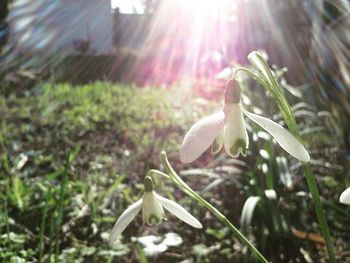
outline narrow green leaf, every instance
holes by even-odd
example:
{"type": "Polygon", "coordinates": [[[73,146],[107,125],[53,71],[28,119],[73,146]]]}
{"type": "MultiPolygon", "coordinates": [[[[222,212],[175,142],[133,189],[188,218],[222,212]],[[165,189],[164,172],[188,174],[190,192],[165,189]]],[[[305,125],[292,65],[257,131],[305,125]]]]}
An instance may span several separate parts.
{"type": "Polygon", "coordinates": [[[135,247],[136,245],[137,252],[139,256],[140,263],[148,263],[148,261],[141,247],[139,246],[141,245],[136,244],[135,247]]]}
{"type": "Polygon", "coordinates": [[[251,224],[254,212],[256,207],[261,199],[260,197],[256,196],[250,196],[246,201],[244,204],[242,211],[240,222],[241,226],[243,229],[247,229],[251,224]]]}

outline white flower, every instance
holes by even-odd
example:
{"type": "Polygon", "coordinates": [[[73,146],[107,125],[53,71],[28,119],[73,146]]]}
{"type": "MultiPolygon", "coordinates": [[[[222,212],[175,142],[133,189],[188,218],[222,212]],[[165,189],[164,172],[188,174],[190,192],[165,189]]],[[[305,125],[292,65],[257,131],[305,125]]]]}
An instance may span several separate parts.
{"type": "Polygon", "coordinates": [[[153,189],[153,183],[151,177],[147,176],[145,179],[145,190],[144,194],[141,199],[140,199],[126,209],[121,215],[113,227],[109,242],[110,246],[113,246],[118,237],[125,229],[136,216],[142,208],[143,216],[143,222],[151,225],[155,225],[160,224],[163,219],[165,219],[164,208],[183,221],[188,224],[196,228],[202,228],[201,223],[189,213],[181,206],[175,202],[171,200],[162,197],[157,194],[153,189]]]}
{"type": "Polygon", "coordinates": [[[340,196],[340,202],[344,204],[350,205],[350,187],[348,187],[340,196]]]}
{"type": "Polygon", "coordinates": [[[144,236],[140,237],[136,239],[138,242],[142,244],[143,248],[143,250],[146,256],[154,256],[162,253],[168,249],[170,247],[175,247],[181,245],[183,242],[183,240],[178,234],[174,233],[167,233],[163,236],[165,237],[152,235],[144,236]]]}
{"type": "Polygon", "coordinates": [[[302,144],[288,131],[280,125],[262,116],[244,110],[240,104],[240,90],[232,85],[228,85],[225,92],[225,104],[222,110],[206,117],[200,120],[192,126],[185,136],[180,151],[180,160],[184,163],[190,163],[199,157],[211,144],[213,153],[218,153],[224,145],[224,147],[228,155],[235,158],[241,154],[246,157],[249,140],[243,114],[264,129],[278,142],[280,146],[290,154],[301,161],[308,162],[310,158],[308,153],[302,144]]]}

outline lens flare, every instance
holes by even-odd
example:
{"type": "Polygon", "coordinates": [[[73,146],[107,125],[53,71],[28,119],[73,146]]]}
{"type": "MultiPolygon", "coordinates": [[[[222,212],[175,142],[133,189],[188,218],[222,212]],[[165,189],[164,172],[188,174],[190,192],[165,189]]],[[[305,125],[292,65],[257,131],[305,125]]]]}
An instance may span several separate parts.
{"type": "MultiPolygon", "coordinates": [[[[139,72],[142,79],[146,78],[153,84],[168,84],[180,79],[191,79],[195,78],[197,81],[203,79],[215,79],[214,74],[218,73],[228,61],[225,61],[227,44],[234,35],[235,30],[234,25],[236,6],[234,1],[225,0],[213,1],[205,1],[195,0],[191,1],[181,0],[165,0],[160,2],[147,14],[143,15],[148,17],[147,23],[139,23],[134,25],[134,29],[130,30],[131,24],[127,30],[134,31],[128,34],[128,39],[139,39],[140,34],[144,34],[144,39],[141,39],[142,45],[142,53],[145,57],[142,64],[144,65],[139,72]]],[[[122,12],[127,7],[124,5],[118,5],[118,12],[122,12]]],[[[122,18],[123,14],[119,14],[122,18]]]]}

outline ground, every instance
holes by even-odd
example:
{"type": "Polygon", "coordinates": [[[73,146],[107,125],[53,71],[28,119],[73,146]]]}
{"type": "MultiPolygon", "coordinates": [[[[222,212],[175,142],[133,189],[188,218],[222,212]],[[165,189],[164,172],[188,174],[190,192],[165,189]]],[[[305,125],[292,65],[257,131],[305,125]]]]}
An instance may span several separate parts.
{"type": "MultiPolygon", "coordinates": [[[[149,168],[164,170],[160,160],[160,151],[166,151],[171,163],[189,185],[215,206],[249,237],[262,253],[273,262],[312,262],[326,262],[324,244],[302,172],[295,159],[289,156],[257,127],[249,122],[251,145],[247,158],[231,159],[223,152],[213,157],[209,151],[193,164],[187,165],[181,164],[178,157],[179,146],[186,131],[197,120],[221,107],[220,97],[213,100],[199,98],[188,89],[175,86],[169,89],[144,88],[99,82],[76,87],[68,84],[38,83],[24,92],[9,92],[0,96],[1,132],[1,186],[0,257],[3,262],[43,262],[56,259],[61,262],[214,262],[255,262],[253,258],[215,217],[179,190],[168,180],[157,182],[157,192],[163,196],[177,201],[202,222],[204,229],[195,230],[169,214],[167,221],[156,227],[143,226],[141,213],[124,232],[120,244],[115,248],[108,247],[108,237],[113,225],[123,211],[142,195],[144,177],[149,168]],[[164,252],[151,257],[137,237],[155,235],[162,237],[172,231],[182,238],[182,244],[170,247],[164,252]],[[242,217],[242,208],[252,196],[260,196],[260,202],[251,202],[249,212],[242,217]],[[267,189],[275,189],[277,199],[271,200],[263,193],[267,189]]],[[[332,126],[332,117],[317,117],[317,110],[306,103],[296,110],[297,119],[312,159],[311,164],[316,174],[333,237],[338,258],[349,263],[350,239],[350,211],[338,203],[338,196],[344,187],[344,158],[340,142],[334,142],[332,136],[336,127],[332,126]],[[310,131],[310,127],[320,127],[320,131],[314,130],[310,131]]],[[[277,110],[273,103],[258,99],[263,93],[255,88],[245,89],[244,94],[256,105],[246,104],[248,108],[260,108],[265,116],[274,116],[277,110]]]]}

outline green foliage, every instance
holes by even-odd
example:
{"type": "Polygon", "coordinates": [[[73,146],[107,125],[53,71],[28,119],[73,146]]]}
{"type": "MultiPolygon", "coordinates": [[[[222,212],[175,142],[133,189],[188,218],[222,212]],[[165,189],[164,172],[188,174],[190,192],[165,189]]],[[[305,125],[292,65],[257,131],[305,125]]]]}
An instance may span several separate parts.
{"type": "MultiPolygon", "coordinates": [[[[169,252],[146,259],[150,262],[255,262],[229,231],[212,216],[199,207],[193,207],[193,202],[176,190],[169,183],[156,180],[157,190],[166,197],[177,200],[199,218],[204,227],[203,231],[193,230],[173,218],[155,228],[143,227],[140,216],[124,232],[120,245],[113,249],[107,246],[108,236],[117,218],[126,207],[140,197],[144,175],[151,168],[163,170],[158,155],[163,149],[167,152],[171,163],[185,181],[245,232],[261,252],[274,262],[304,262],[307,255],[317,262],[322,262],[323,246],[308,236],[319,237],[317,222],[299,166],[257,126],[249,124],[250,146],[247,159],[229,159],[223,152],[214,158],[208,153],[191,166],[180,164],[177,157],[178,147],[187,129],[197,120],[218,108],[221,104],[193,98],[188,89],[176,87],[170,90],[135,87],[98,82],[82,86],[74,86],[67,84],[40,84],[20,96],[13,93],[9,96],[0,95],[1,130],[0,135],[0,262],[54,262],[56,249],[58,244],[57,262],[137,262],[145,259],[142,248],[138,249],[131,237],[152,234],[164,235],[170,229],[181,236],[185,242],[180,246],[169,248],[169,252]],[[258,197],[259,201],[249,214],[245,229],[240,223],[244,203],[252,196],[258,197]],[[278,197],[274,200],[269,199],[264,192],[269,189],[274,189],[278,197]]],[[[349,250],[349,211],[337,203],[339,193],[345,188],[346,160],[339,144],[333,136],[339,133],[332,114],[305,103],[294,105],[293,110],[303,138],[312,157],[312,162],[324,200],[339,258],[349,250]]],[[[276,121],[282,121],[276,106],[267,100],[260,100],[264,92],[247,81],[242,97],[246,108],[272,118],[276,121]]],[[[286,95],[292,103],[298,101],[286,89],[286,95]]]]}
{"type": "MultiPolygon", "coordinates": [[[[40,262],[74,262],[87,261],[91,262],[110,261],[114,258],[121,258],[130,252],[129,246],[121,245],[114,249],[109,248],[106,241],[112,226],[120,214],[130,202],[134,202],[142,185],[134,182],[142,182],[145,170],[159,163],[159,153],[163,148],[172,152],[176,151],[181,139],[180,135],[192,120],[193,109],[191,104],[187,109],[183,108],[185,115],[174,114],[179,108],[181,96],[172,91],[155,89],[140,89],[132,86],[112,85],[102,81],[83,86],[73,86],[66,84],[55,85],[48,83],[37,86],[24,96],[18,96],[14,93],[7,97],[0,96],[0,111],[2,115],[0,136],[1,142],[0,190],[1,200],[0,242],[2,250],[1,261],[22,260],[28,262],[36,259],[40,262]]],[[[202,116],[201,107],[193,112],[199,112],[198,116],[202,116]]],[[[143,257],[140,253],[135,258],[143,257]]]]}
{"type": "Polygon", "coordinates": [[[115,133],[115,138],[120,137],[133,147],[145,149],[155,144],[163,144],[165,139],[172,141],[172,133],[178,131],[178,127],[181,126],[181,119],[176,119],[172,112],[173,104],[171,96],[168,91],[164,90],[144,89],[139,89],[129,86],[111,85],[107,83],[99,82],[92,85],[77,86],[73,88],[67,84],[56,85],[46,84],[42,89],[42,94],[38,97],[37,102],[40,109],[41,120],[45,125],[52,126],[65,132],[82,136],[90,132],[101,132],[111,130],[115,133]],[[152,140],[156,137],[156,141],[152,140]]]}

